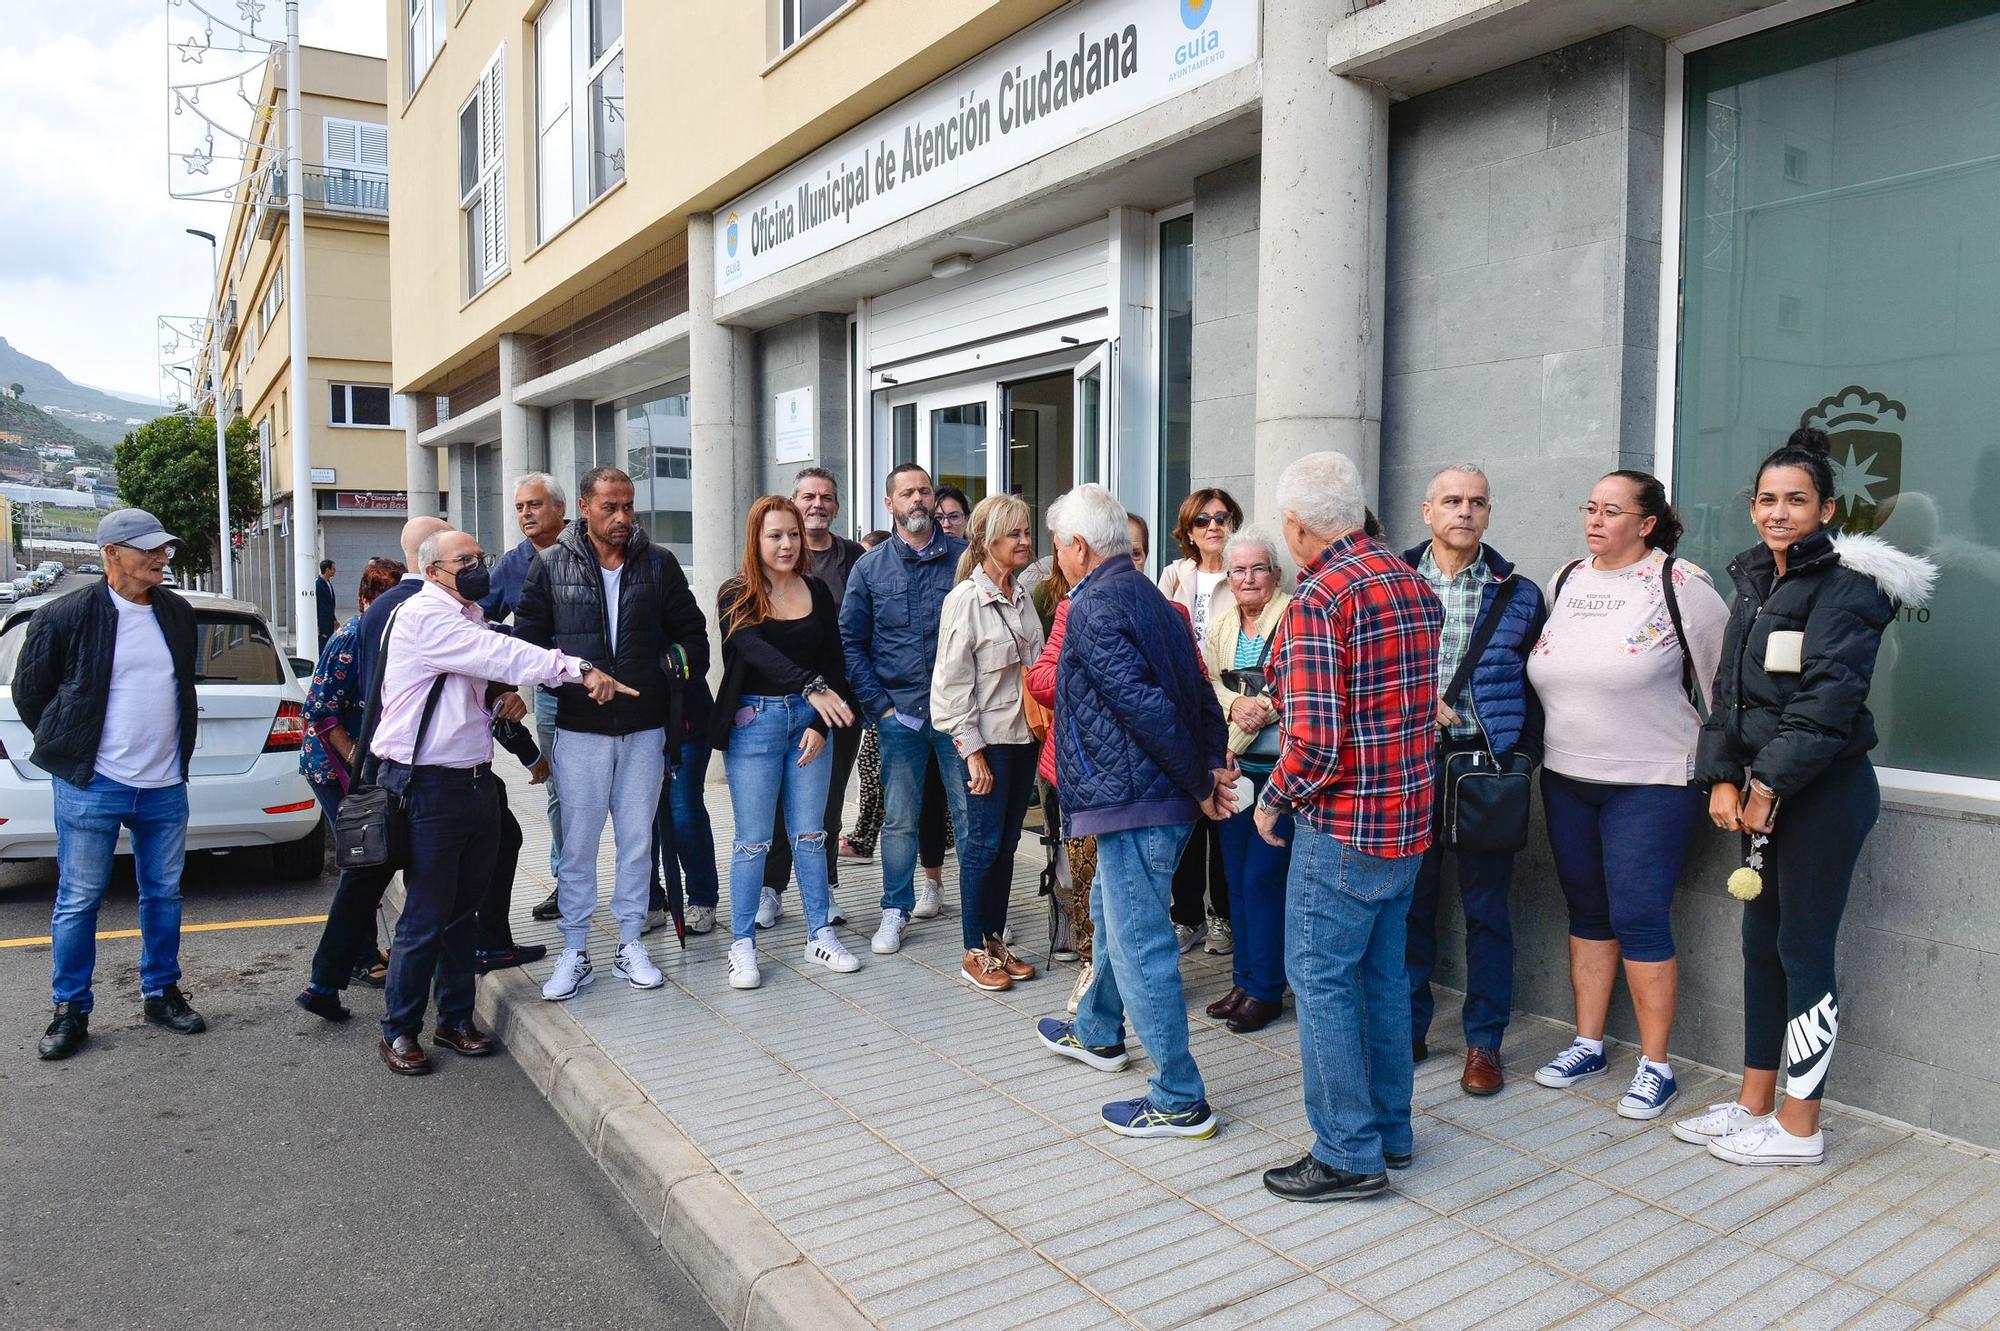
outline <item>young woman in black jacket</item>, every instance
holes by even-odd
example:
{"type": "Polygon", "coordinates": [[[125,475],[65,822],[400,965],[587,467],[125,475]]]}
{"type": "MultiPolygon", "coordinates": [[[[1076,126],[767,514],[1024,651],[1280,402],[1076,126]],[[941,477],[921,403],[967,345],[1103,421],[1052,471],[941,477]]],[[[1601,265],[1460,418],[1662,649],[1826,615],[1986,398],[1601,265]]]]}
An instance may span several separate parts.
{"type": "Polygon", "coordinates": [[[1838,928],[1860,850],[1879,813],[1879,792],[1868,754],[1878,741],[1866,700],[1883,631],[1903,606],[1921,606],[1937,570],[1872,535],[1834,535],[1825,528],[1835,511],[1835,483],[1824,432],[1801,428],[1760,466],[1749,510],[1762,541],[1728,565],[1737,586],[1709,716],[1701,737],[1696,779],[1710,787],[1710,817],[1717,827],[1751,836],[1753,852],[1762,851],[1761,887],[1747,898],[1744,921],[1745,1069],[1740,1099],[1674,1125],[1673,1134],[1729,1162],[1756,1165],[1818,1164],[1824,1157],[1819,1108],[1840,1020],[1835,965],[1838,928]],[[1787,1071],[1785,1103],[1774,1111],[1780,1058],[1787,1071]]]}
{"type": "Polygon", "coordinates": [[[826,584],[806,576],[810,554],[804,543],[802,516],[789,498],[774,495],[757,499],[748,515],[741,571],[718,590],[718,615],[722,625],[724,674],[710,726],[710,745],[724,753],[735,823],[730,885],[733,940],[730,955],[730,985],[741,990],[759,986],[755,922],[779,794],[783,795],[807,927],[806,960],[840,973],[858,970],[860,964],[843,945],[828,921],[831,905],[821,820],[833,765],[825,743],[829,727],[853,725],[836,608],[826,584]]]}

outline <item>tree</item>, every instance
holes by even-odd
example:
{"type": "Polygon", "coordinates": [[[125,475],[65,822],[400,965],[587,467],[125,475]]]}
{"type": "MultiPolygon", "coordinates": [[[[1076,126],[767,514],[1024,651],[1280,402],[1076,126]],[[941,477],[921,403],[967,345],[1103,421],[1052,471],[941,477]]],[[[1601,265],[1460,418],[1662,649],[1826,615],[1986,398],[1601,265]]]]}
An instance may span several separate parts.
{"type": "Polygon", "coordinates": [[[12,396],[17,399],[23,399],[25,396],[25,390],[24,385],[18,382],[14,382],[7,385],[12,396]]]}
{"type": "MultiPolygon", "coordinates": [[[[217,516],[214,418],[165,414],[128,433],[113,451],[121,498],[126,504],[149,511],[184,542],[172,566],[182,575],[207,573],[213,566],[217,516]]],[[[240,417],[226,428],[224,436],[228,459],[231,526],[252,522],[261,510],[259,469],[253,445],[254,430],[248,420],[240,417]]]]}

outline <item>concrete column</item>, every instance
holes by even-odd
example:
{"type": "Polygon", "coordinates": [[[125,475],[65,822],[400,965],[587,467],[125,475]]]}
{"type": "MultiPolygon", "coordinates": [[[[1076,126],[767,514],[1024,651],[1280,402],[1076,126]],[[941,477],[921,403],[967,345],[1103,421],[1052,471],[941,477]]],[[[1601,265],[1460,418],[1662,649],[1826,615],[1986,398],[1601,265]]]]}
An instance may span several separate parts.
{"type": "Polygon", "coordinates": [[[471,468],[469,451],[477,446],[472,444],[455,444],[437,451],[439,469],[448,477],[445,487],[448,493],[448,501],[443,516],[453,528],[463,531],[470,531],[476,502],[469,479],[471,468]]]}
{"type": "Polygon", "coordinates": [[[586,432],[592,428],[591,404],[586,401],[572,400],[555,404],[546,409],[547,433],[546,461],[543,468],[558,479],[572,502],[571,516],[575,516],[574,501],[578,481],[584,469],[579,464],[579,458],[591,456],[589,450],[581,446],[586,432]]]}
{"type": "MultiPolygon", "coordinates": [[[[694,492],[701,497],[693,511],[693,588],[705,612],[712,615],[717,587],[732,573],[739,555],[740,530],[754,497],[756,448],[756,408],[753,341],[750,330],[728,327],[713,318],[714,271],[712,219],[706,214],[690,217],[688,235],[691,463],[694,492]]],[[[719,652],[715,672],[719,678],[719,652]]]]}
{"type": "Polygon", "coordinates": [[[515,393],[522,377],[521,362],[526,350],[526,338],[518,334],[502,334],[499,339],[499,407],[502,489],[510,487],[514,478],[528,471],[541,469],[537,458],[546,454],[545,444],[539,451],[535,446],[538,440],[545,439],[539,409],[515,404],[515,393]]]}
{"type": "Polygon", "coordinates": [[[1267,524],[1276,523],[1275,487],[1282,468],[1301,454],[1325,449],[1343,452],[1360,464],[1373,503],[1379,476],[1385,304],[1388,102],[1386,89],[1331,74],[1327,62],[1327,42],[1335,7],[1330,0],[1265,0],[1255,440],[1256,466],[1254,517],[1267,524]]]}
{"type": "Polygon", "coordinates": [[[404,394],[402,398],[406,435],[406,481],[407,511],[409,516],[442,514],[438,450],[421,445],[419,437],[427,413],[419,413],[419,395],[404,394]]]}

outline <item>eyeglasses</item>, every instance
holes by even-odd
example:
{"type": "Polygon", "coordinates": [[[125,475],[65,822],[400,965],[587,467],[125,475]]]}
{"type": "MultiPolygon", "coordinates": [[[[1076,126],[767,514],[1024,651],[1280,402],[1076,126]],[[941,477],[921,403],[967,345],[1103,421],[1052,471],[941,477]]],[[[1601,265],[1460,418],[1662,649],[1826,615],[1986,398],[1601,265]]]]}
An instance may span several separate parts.
{"type": "Polygon", "coordinates": [[[939,526],[954,527],[964,524],[967,515],[957,512],[948,512],[940,511],[935,518],[939,526]]]}
{"type": "Polygon", "coordinates": [[[1600,505],[1591,500],[1579,505],[1578,511],[1587,517],[1601,517],[1611,520],[1624,516],[1630,511],[1615,505],[1600,505]]]}
{"type": "Polygon", "coordinates": [[[1190,521],[1191,526],[1198,529],[1207,527],[1213,524],[1232,525],[1231,515],[1225,511],[1195,515],[1190,521]]]}
{"type": "Polygon", "coordinates": [[[1246,566],[1235,566],[1228,570],[1228,576],[1232,579],[1247,579],[1257,576],[1275,574],[1277,570],[1274,565],[1267,563],[1257,563],[1246,566]]]}
{"type": "Polygon", "coordinates": [[[169,542],[149,550],[117,542],[116,548],[133,552],[147,558],[161,558],[170,562],[179,554],[180,546],[175,542],[169,542]]]}
{"type": "Polygon", "coordinates": [[[455,559],[434,561],[432,567],[439,567],[455,573],[464,572],[476,567],[491,568],[493,564],[493,557],[484,553],[474,555],[470,554],[457,557],[455,559]]]}

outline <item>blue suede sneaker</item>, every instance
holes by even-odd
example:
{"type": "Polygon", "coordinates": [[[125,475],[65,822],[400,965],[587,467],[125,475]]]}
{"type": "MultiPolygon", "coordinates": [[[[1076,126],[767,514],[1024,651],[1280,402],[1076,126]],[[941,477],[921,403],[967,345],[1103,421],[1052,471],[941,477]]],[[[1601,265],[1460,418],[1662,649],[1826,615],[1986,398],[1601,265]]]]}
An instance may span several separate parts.
{"type": "Polygon", "coordinates": [[[1616,1111],[1620,1116],[1637,1120],[1651,1120],[1659,1117],[1677,1094],[1677,1081],[1670,1069],[1663,1070],[1641,1058],[1628,1092],[1617,1102],[1616,1111]]]}
{"type": "Polygon", "coordinates": [[[1564,1088],[1593,1076],[1603,1074],[1608,1068],[1607,1059],[1601,1051],[1594,1051],[1577,1041],[1558,1054],[1534,1073],[1534,1080],[1545,1087],[1564,1088]]]}
{"type": "Polygon", "coordinates": [[[1124,1043],[1105,1046],[1086,1046],[1077,1038],[1071,1022],[1054,1018],[1043,1018],[1038,1021],[1038,1039],[1045,1048],[1059,1055],[1074,1059],[1100,1071],[1115,1072],[1124,1070],[1130,1063],[1124,1043]]]}
{"type": "Polygon", "coordinates": [[[1114,1102],[1104,1106],[1101,1112],[1102,1121],[1113,1133],[1134,1138],[1172,1137],[1207,1140],[1219,1129],[1219,1119],[1204,1100],[1182,1111],[1165,1111],[1152,1106],[1147,1096],[1132,1100],[1114,1102]]]}

